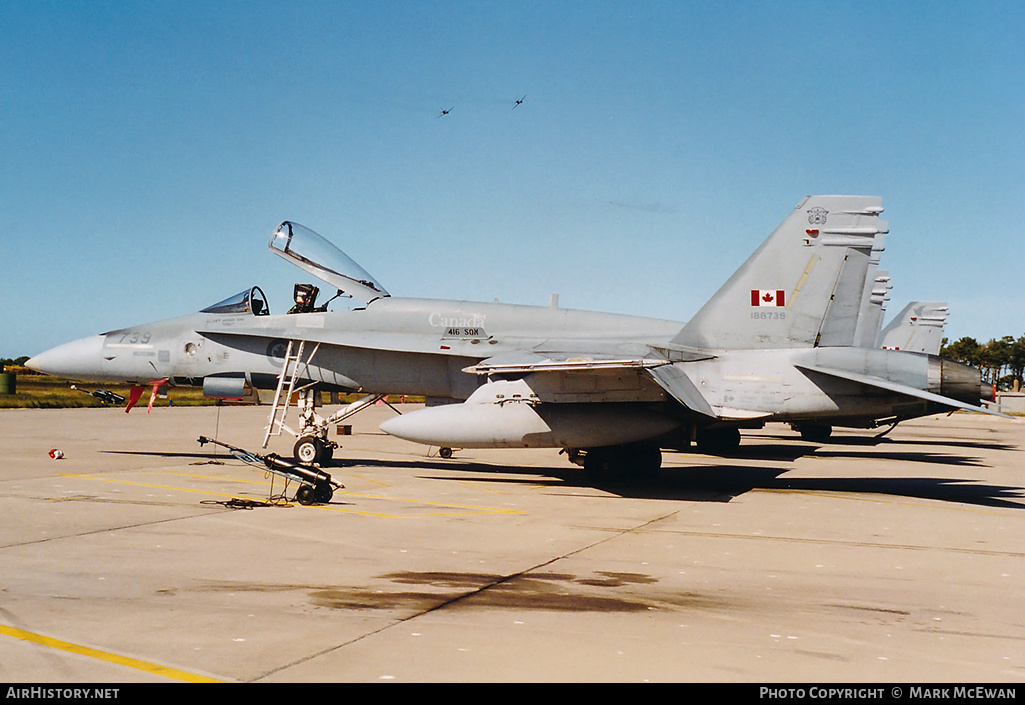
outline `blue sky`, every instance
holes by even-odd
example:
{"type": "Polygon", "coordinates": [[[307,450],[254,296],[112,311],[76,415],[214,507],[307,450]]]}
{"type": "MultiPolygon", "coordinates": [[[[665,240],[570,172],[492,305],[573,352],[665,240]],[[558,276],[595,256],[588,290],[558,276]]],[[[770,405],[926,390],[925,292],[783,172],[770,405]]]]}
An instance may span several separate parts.
{"type": "Polygon", "coordinates": [[[1025,335],[1025,251],[1019,235],[1025,212],[1025,2],[643,2],[258,2],[61,2],[2,0],[0,4],[0,206],[5,222],[0,264],[0,357],[30,355],[70,339],[197,310],[258,283],[277,312],[286,311],[299,272],[267,251],[266,242],[280,220],[296,220],[334,241],[396,295],[544,304],[557,292],[562,306],[687,320],[805,194],[854,193],[882,196],[890,229],[882,264],[894,280],[889,315],[912,299],[949,301],[948,338],[1025,335]]]}

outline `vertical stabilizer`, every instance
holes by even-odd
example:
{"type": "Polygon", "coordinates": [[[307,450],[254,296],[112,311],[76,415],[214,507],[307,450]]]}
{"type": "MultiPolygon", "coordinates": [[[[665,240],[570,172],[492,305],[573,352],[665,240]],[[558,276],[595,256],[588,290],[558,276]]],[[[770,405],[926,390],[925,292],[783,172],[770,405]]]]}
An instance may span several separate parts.
{"type": "Polygon", "coordinates": [[[911,302],[878,334],[877,347],[889,349],[929,353],[937,356],[942,342],[945,325],[950,310],[945,302],[911,302]]]}
{"type": "Polygon", "coordinates": [[[881,236],[887,232],[886,223],[879,220],[882,199],[868,196],[814,196],[805,198],[690,321],[673,342],[678,344],[706,349],[756,349],[853,345],[865,291],[874,249],[881,250],[881,236]]]}
{"type": "Polygon", "coordinates": [[[879,335],[892,288],[892,282],[887,272],[877,271],[873,277],[871,266],[865,293],[865,298],[857,325],[854,346],[859,347],[875,347],[879,335]]]}

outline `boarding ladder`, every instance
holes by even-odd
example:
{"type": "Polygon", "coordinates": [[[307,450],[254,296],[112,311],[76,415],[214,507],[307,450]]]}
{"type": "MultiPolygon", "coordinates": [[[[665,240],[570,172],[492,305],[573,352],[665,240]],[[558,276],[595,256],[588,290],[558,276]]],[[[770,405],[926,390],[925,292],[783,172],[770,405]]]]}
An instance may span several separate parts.
{"type": "MultiPolygon", "coordinates": [[[[305,341],[289,341],[274,397],[268,425],[262,447],[266,448],[272,435],[280,436],[283,430],[289,431],[293,435],[297,435],[284,424],[292,396],[296,391],[296,384],[308,367],[319,349],[319,342],[315,345],[313,350],[305,361],[303,360],[305,341]]],[[[303,391],[313,385],[309,385],[297,391],[303,391]]]]}

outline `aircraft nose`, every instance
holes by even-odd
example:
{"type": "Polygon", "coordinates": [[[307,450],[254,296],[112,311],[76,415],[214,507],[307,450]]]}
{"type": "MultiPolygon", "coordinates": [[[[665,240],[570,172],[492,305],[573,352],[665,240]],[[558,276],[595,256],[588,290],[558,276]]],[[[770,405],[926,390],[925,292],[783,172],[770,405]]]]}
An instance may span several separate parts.
{"type": "Polygon", "coordinates": [[[87,379],[102,375],[101,365],[104,336],[94,335],[69,342],[45,351],[31,358],[26,362],[26,366],[36,371],[54,376],[76,379],[87,379]]]}

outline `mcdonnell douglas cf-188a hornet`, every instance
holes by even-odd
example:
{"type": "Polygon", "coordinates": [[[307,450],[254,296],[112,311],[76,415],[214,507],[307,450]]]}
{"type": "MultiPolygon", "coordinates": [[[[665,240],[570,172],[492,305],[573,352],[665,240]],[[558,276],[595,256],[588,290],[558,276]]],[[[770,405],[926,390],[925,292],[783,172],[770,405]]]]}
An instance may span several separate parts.
{"type": "Polygon", "coordinates": [[[288,314],[272,315],[258,286],[194,314],[83,338],[39,354],[26,364],[35,370],[78,380],[133,383],[132,404],[146,385],[201,385],[209,397],[238,397],[251,390],[275,390],[266,438],[285,429],[297,437],[294,453],[301,462],[327,461],[334,447],[326,428],[384,393],[427,397],[427,407],[387,420],[380,429],[400,438],[442,448],[559,448],[590,471],[647,473],[661,466],[661,450],[696,446],[705,452],[727,452],[740,442],[740,430],[779,421],[795,425],[870,427],[957,409],[993,413],[979,404],[983,393],[979,370],[931,354],[878,348],[879,318],[866,322],[882,298],[878,260],[886,224],[880,220],[881,198],[856,196],[817,196],[804,199],[689,322],[563,309],[556,305],[534,306],[392,297],[375,279],[325,239],[297,223],[283,222],[270,238],[269,249],[363,306],[334,312],[316,304],[316,286],[296,285],[296,307],[288,314]],[[368,396],[325,420],[317,411],[314,390],[362,392],[368,396]],[[290,430],[284,419],[294,391],[299,391],[299,428],[290,430]]]}

